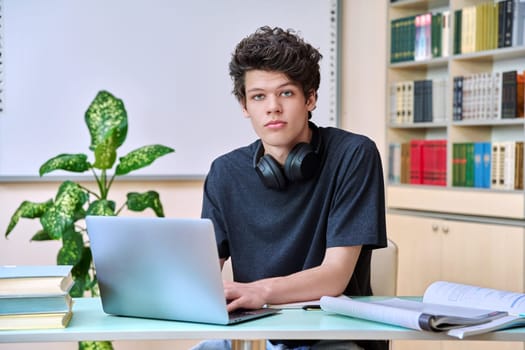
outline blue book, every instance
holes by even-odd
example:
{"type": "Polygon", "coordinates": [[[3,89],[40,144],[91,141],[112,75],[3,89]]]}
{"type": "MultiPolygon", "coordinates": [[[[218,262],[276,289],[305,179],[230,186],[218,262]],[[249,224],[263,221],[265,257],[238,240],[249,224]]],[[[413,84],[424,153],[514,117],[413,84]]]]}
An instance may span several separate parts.
{"type": "Polygon", "coordinates": [[[21,297],[0,297],[0,316],[5,315],[37,314],[48,313],[66,313],[71,311],[73,301],[69,294],[65,294],[61,295],[57,295],[33,297],[19,296],[21,297]]]}
{"type": "Polygon", "coordinates": [[[475,144],[474,142],[474,187],[478,188],[482,188],[483,186],[484,175],[483,170],[483,162],[484,148],[484,144],[480,142],[476,142],[475,144]]]}
{"type": "Polygon", "coordinates": [[[482,161],[483,165],[483,176],[482,187],[485,188],[490,188],[491,186],[491,168],[492,154],[491,156],[492,144],[489,142],[484,142],[483,145],[483,150],[484,148],[482,161]]]}

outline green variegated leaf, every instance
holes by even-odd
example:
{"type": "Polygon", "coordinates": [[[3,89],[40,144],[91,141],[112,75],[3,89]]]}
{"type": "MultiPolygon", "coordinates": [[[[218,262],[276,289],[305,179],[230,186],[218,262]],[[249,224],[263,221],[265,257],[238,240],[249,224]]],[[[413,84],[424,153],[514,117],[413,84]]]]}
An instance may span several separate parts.
{"type": "Polygon", "coordinates": [[[101,144],[105,142],[112,132],[115,140],[110,143],[116,148],[121,146],[126,139],[128,126],[127,115],[123,102],[106,91],[100,91],[95,98],[85,113],[85,120],[90,133],[91,139],[90,149],[94,151],[101,144]]]}
{"type": "Polygon", "coordinates": [[[116,161],[117,154],[116,150],[118,146],[117,147],[116,129],[112,129],[108,134],[107,138],[98,144],[95,149],[95,162],[93,166],[98,169],[111,169],[116,161]]]}
{"type": "Polygon", "coordinates": [[[83,172],[90,169],[91,165],[87,160],[87,155],[83,154],[62,154],[50,159],[46,162],[40,167],[39,171],[40,177],[47,173],[57,170],[64,170],[74,172],[83,172]]]}
{"type": "Polygon", "coordinates": [[[145,167],[149,165],[158,158],[174,151],[174,149],[161,145],[148,145],[135,150],[120,158],[116,170],[116,175],[124,175],[132,171],[145,167]]]}
{"type": "Polygon", "coordinates": [[[27,201],[23,201],[12,216],[8,225],[5,235],[7,237],[17,224],[20,218],[27,218],[32,219],[40,217],[52,206],[53,202],[52,200],[47,200],[49,201],[39,203],[27,201]]]}
{"type": "Polygon", "coordinates": [[[72,228],[62,233],[62,246],[59,251],[57,257],[57,265],[76,265],[81,259],[82,254],[84,246],[83,238],[81,234],[72,228]]]}
{"type": "Polygon", "coordinates": [[[41,218],[41,223],[45,231],[49,233],[50,237],[54,239],[60,239],[65,232],[72,227],[75,221],[77,212],[87,200],[88,196],[78,184],[70,181],[65,181],[60,187],[54,203],[44,214],[41,218]]]}
{"type": "MultiPolygon", "coordinates": [[[[92,261],[92,257],[90,248],[88,246],[84,246],[82,250],[81,258],[79,262],[74,266],[72,270],[72,274],[75,280],[75,286],[71,289],[70,294],[73,296],[83,296],[84,291],[92,289],[96,281],[91,277],[90,272],[92,261]]],[[[92,296],[98,296],[93,294],[92,294],[92,296]]]]}
{"type": "Polygon", "coordinates": [[[47,232],[43,230],[39,230],[31,239],[31,241],[44,241],[53,240],[53,239],[47,232]]]}
{"type": "Polygon", "coordinates": [[[87,211],[87,215],[102,216],[113,216],[115,215],[115,211],[116,205],[114,201],[108,200],[97,200],[93,202],[92,202],[89,207],[87,211]]]}
{"type": "Polygon", "coordinates": [[[111,342],[107,341],[80,341],[79,344],[79,350],[113,350],[113,347],[111,342]]]}
{"type": "Polygon", "coordinates": [[[163,209],[159,194],[154,191],[150,191],[143,193],[131,192],[127,194],[127,201],[126,203],[129,210],[141,212],[148,208],[152,209],[158,217],[164,217],[163,209]]]}

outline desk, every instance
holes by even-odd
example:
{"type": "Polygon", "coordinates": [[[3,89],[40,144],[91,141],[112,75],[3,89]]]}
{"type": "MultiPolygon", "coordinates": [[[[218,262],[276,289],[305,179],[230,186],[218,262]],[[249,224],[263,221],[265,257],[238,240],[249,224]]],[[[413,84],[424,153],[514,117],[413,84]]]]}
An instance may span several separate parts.
{"type": "MultiPolygon", "coordinates": [[[[94,340],[166,340],[189,339],[237,339],[246,344],[253,340],[264,339],[350,339],[354,340],[367,339],[444,340],[458,340],[443,334],[418,331],[331,314],[322,311],[284,310],[279,314],[256,320],[229,326],[224,326],[112,316],[103,313],[100,298],[75,298],[73,317],[68,327],[63,329],[0,331],[0,343],[33,342],[52,342],[94,340]]],[[[525,341],[525,327],[490,333],[468,338],[468,340],[507,341],[525,341]]]]}

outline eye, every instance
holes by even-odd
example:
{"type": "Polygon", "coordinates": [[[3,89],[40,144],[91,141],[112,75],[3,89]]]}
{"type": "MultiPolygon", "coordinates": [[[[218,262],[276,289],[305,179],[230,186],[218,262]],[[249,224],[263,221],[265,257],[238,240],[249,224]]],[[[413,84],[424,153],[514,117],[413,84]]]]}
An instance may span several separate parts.
{"type": "Polygon", "coordinates": [[[256,101],[260,101],[264,99],[264,95],[262,94],[255,94],[257,95],[253,95],[251,98],[256,101]]]}
{"type": "Polygon", "coordinates": [[[291,90],[288,90],[284,91],[280,94],[285,97],[289,97],[293,96],[293,92],[291,90]]]}

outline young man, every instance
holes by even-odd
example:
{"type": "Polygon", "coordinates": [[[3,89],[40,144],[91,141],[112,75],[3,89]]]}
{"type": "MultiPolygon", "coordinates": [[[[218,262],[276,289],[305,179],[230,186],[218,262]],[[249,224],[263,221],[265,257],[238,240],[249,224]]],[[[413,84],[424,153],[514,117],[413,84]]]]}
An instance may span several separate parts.
{"type": "MultiPolygon", "coordinates": [[[[320,76],[320,53],[292,31],[278,28],[262,27],[238,44],[230,62],[230,72],[234,85],[233,92],[260,140],[221,156],[213,162],[205,183],[202,216],[213,220],[221,263],[230,258],[232,262],[234,282],[224,282],[229,311],[239,308],[259,308],[266,304],[276,304],[317,299],[324,295],[336,296],[342,294],[354,296],[371,295],[370,280],[370,258],[372,249],[386,246],[384,188],[381,161],[375,145],[369,138],[334,128],[319,127],[308,121],[316,107],[320,76]]],[[[317,349],[328,342],[306,341],[278,341],[271,341],[279,350],[298,347],[317,349]]],[[[360,343],[367,349],[378,342],[360,343]]]]}

